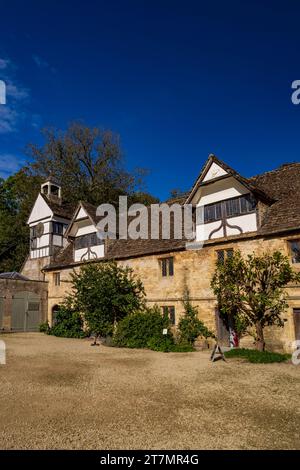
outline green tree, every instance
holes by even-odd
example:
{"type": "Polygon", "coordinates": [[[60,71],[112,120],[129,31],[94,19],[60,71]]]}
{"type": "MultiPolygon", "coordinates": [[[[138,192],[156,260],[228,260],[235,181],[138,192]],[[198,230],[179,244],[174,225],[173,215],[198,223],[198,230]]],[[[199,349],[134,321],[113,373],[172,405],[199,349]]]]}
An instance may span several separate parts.
{"type": "MultiPolygon", "coordinates": [[[[32,162],[29,168],[31,174],[44,178],[52,174],[62,187],[64,197],[67,202],[76,203],[81,200],[97,205],[104,203],[117,204],[119,195],[126,195],[134,198],[135,202],[139,203],[137,189],[143,186],[144,177],[147,172],[143,169],[137,169],[132,172],[125,171],[119,136],[108,130],[95,127],[90,127],[78,122],[74,122],[64,131],[48,128],[43,130],[44,144],[40,146],[33,144],[28,144],[28,153],[32,162]]],[[[141,192],[141,200],[146,199],[146,194],[141,192]]]]}
{"type": "Polygon", "coordinates": [[[130,196],[130,204],[138,203],[143,204],[146,206],[150,206],[152,204],[156,204],[160,202],[159,199],[151,195],[151,194],[140,191],[138,191],[136,192],[130,196]]]}
{"type": "Polygon", "coordinates": [[[129,196],[129,202],[140,202],[148,205],[158,201],[149,194],[141,190],[146,172],[140,169],[133,172],[129,172],[125,170],[118,136],[109,131],[97,128],[91,128],[79,123],[72,123],[66,131],[47,129],[43,131],[45,140],[43,145],[29,144],[28,151],[31,163],[7,179],[0,179],[0,272],[7,271],[19,271],[23,264],[29,251],[29,232],[26,222],[39,191],[41,184],[51,173],[62,186],[64,202],[77,204],[80,199],[93,204],[98,205],[104,202],[116,204],[120,195],[125,195],[129,196]]]}
{"type": "Polygon", "coordinates": [[[114,262],[109,263],[89,264],[83,266],[78,273],[74,272],[72,276],[73,292],[71,296],[75,309],[81,312],[90,330],[99,336],[105,336],[112,335],[115,325],[123,318],[127,315],[139,310],[144,306],[145,300],[145,295],[143,286],[140,280],[134,276],[133,272],[130,268],[119,266],[114,262]]]}
{"type": "Polygon", "coordinates": [[[26,224],[28,218],[33,204],[39,189],[41,181],[39,177],[36,177],[27,175],[25,169],[20,171],[6,179],[0,179],[0,272],[9,271],[19,271],[29,251],[29,230],[26,224]]]}
{"type": "Polygon", "coordinates": [[[292,282],[300,283],[300,274],[293,271],[288,258],[278,251],[271,254],[266,252],[260,256],[252,254],[243,259],[239,251],[235,251],[232,257],[227,258],[224,263],[218,262],[211,283],[213,291],[217,298],[220,311],[223,315],[232,317],[235,322],[254,334],[257,350],[265,350],[264,327],[274,325],[283,328],[284,322],[281,316],[288,306],[284,289],[292,282]]]}
{"type": "Polygon", "coordinates": [[[178,325],[178,329],[180,333],[180,338],[181,342],[185,342],[193,345],[196,339],[200,336],[204,337],[206,339],[210,337],[214,337],[213,333],[210,331],[198,317],[198,309],[192,306],[189,300],[184,300],[184,315],[180,319],[178,325]]]}

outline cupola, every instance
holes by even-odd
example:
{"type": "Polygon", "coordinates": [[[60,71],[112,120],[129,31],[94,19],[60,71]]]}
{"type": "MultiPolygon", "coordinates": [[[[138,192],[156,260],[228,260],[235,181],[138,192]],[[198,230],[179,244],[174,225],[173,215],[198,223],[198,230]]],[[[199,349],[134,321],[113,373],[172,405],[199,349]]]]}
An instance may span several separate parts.
{"type": "Polygon", "coordinates": [[[57,203],[61,204],[61,187],[57,182],[51,175],[41,186],[41,193],[45,196],[50,200],[57,203]]]}

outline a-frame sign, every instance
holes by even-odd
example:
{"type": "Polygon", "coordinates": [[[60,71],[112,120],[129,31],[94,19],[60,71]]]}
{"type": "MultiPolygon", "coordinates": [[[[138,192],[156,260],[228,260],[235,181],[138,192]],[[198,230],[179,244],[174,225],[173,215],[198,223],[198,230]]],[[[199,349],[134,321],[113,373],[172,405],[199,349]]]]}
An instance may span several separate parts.
{"type": "Polygon", "coordinates": [[[216,343],[213,349],[210,359],[213,362],[218,359],[220,358],[224,361],[226,362],[226,360],[223,352],[219,344],[217,343],[216,343]]]}

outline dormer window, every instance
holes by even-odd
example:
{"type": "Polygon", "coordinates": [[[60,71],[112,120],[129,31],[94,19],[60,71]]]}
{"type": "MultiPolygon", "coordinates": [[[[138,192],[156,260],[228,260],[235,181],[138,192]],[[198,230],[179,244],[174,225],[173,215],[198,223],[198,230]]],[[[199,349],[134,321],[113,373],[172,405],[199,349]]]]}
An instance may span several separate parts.
{"type": "Polygon", "coordinates": [[[222,219],[222,216],[227,218],[232,217],[240,216],[246,214],[254,212],[256,207],[256,202],[251,194],[247,194],[242,196],[211,204],[204,206],[204,223],[207,223],[220,220],[222,219]]]}
{"type": "Polygon", "coordinates": [[[81,236],[75,238],[75,250],[82,249],[101,245],[105,242],[97,236],[97,233],[90,233],[92,234],[88,234],[81,236]]]}

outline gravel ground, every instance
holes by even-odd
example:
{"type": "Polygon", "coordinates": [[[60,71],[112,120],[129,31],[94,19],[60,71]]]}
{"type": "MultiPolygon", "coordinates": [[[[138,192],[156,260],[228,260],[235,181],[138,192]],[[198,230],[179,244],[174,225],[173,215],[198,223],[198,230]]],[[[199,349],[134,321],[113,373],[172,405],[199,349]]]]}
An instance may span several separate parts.
{"type": "Polygon", "coordinates": [[[1,335],[7,346],[7,365],[0,365],[0,394],[1,398],[0,421],[0,449],[227,449],[300,449],[299,431],[300,421],[300,366],[287,364],[252,365],[233,359],[226,363],[222,362],[210,363],[208,352],[162,354],[145,350],[130,350],[105,347],[90,347],[90,341],[50,337],[37,333],[1,335]]]}

